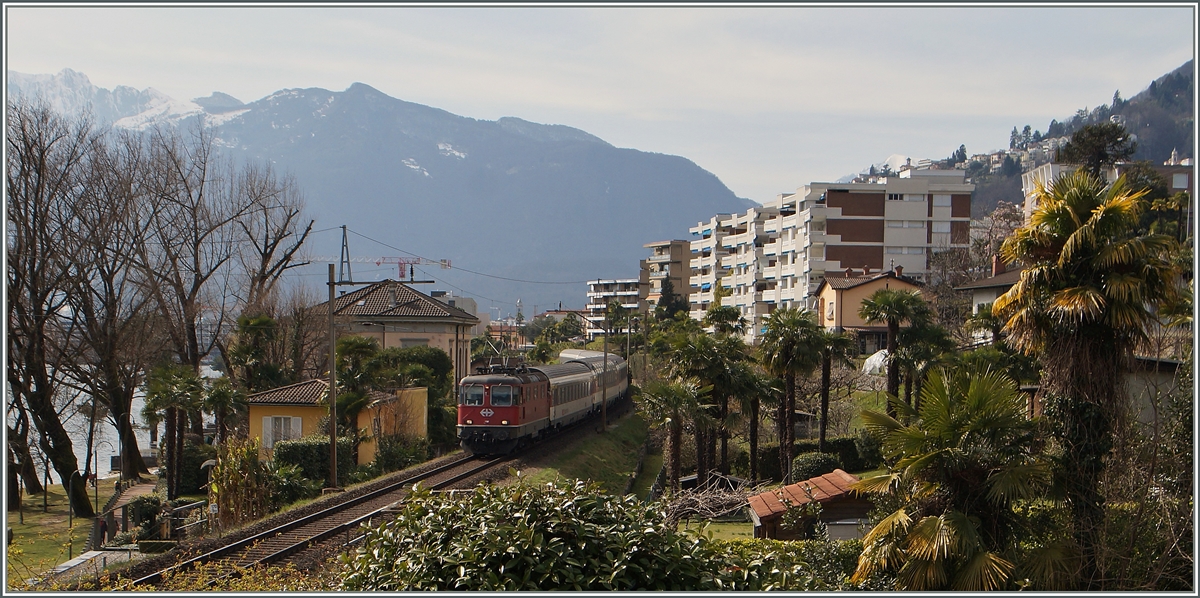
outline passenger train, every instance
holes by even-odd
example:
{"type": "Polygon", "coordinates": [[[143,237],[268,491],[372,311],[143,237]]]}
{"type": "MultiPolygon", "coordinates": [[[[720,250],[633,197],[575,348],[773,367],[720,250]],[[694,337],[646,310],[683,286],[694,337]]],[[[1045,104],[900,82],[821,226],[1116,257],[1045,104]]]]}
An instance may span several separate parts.
{"type": "Polygon", "coordinates": [[[609,353],[605,370],[605,354],[597,351],[577,350],[563,350],[558,364],[533,366],[494,366],[478,369],[476,374],[464,377],[460,382],[457,430],[462,447],[473,454],[502,454],[600,411],[603,400],[609,405],[627,394],[629,385],[627,364],[620,356],[609,353]]]}

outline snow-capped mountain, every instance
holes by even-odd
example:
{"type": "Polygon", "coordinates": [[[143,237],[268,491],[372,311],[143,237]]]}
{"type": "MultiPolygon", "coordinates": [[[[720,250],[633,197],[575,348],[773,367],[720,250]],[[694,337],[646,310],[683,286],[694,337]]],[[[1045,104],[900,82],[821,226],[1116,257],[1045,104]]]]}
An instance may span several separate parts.
{"type": "Polygon", "coordinates": [[[66,114],[81,114],[87,112],[99,121],[130,129],[141,129],[158,123],[174,123],[186,118],[204,113],[204,108],[194,102],[176,100],[152,88],[140,90],[127,86],[117,86],[112,91],[94,86],[86,75],[70,69],[64,69],[56,74],[25,74],[12,71],[7,72],[8,94],[15,96],[36,97],[49,103],[56,111],[66,114]]]}
{"type": "MultiPolygon", "coordinates": [[[[564,125],[544,125],[513,117],[490,121],[459,116],[440,109],[393,98],[365,84],[355,83],[345,90],[285,89],[245,104],[221,92],[184,103],[154,91],[119,87],[111,92],[94,87],[82,74],[66,70],[56,75],[21,75],[9,72],[10,92],[41,96],[66,113],[89,105],[98,119],[136,130],[158,124],[183,124],[201,116],[215,128],[214,142],[231,158],[270,163],[279,173],[294,176],[320,231],[345,224],[355,233],[390,244],[386,247],[366,244],[359,236],[351,243],[354,255],[395,255],[398,250],[449,261],[485,276],[458,280],[464,293],[484,299],[524,299],[528,305],[582,307],[587,287],[581,282],[566,285],[524,284],[516,281],[572,281],[637,277],[639,259],[646,258],[645,242],[686,238],[688,227],[715,214],[737,212],[755,204],[735,196],[718,178],[685,158],[616,147],[587,132],[564,125]]],[[[309,255],[338,256],[340,235],[313,238],[309,255]]],[[[373,274],[354,272],[359,277],[397,275],[391,268],[373,274]]]]}

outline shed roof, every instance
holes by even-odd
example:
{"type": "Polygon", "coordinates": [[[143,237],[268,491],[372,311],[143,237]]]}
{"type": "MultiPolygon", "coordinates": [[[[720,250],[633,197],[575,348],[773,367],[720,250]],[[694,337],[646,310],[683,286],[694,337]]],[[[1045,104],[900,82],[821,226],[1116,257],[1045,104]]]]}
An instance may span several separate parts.
{"type": "Polygon", "coordinates": [[[813,502],[822,504],[848,497],[853,485],[858,482],[859,478],[840,469],[835,469],[833,472],[804,481],[749,497],[748,502],[755,515],[760,521],[781,517],[789,506],[782,501],[789,500],[792,506],[800,506],[813,502]]]}

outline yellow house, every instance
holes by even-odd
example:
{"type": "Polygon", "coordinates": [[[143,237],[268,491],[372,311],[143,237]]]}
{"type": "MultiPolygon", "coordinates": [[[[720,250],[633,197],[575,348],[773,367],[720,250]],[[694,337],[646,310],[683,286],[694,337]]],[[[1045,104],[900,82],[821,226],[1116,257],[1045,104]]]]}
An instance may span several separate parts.
{"type": "MultiPolygon", "coordinates": [[[[276,442],[295,439],[314,434],[327,434],[329,430],[321,428],[320,421],[328,416],[328,381],[318,379],[289,385],[251,395],[247,398],[250,436],[259,438],[262,456],[268,457],[276,442]]],[[[393,394],[371,391],[372,402],[358,414],[356,426],[367,431],[369,439],[359,444],[358,464],[368,463],[374,459],[376,448],[375,439],[382,435],[400,434],[425,438],[427,426],[427,388],[402,388],[393,394]]]]}
{"type": "Polygon", "coordinates": [[[886,325],[870,325],[858,315],[863,300],[879,289],[891,289],[920,292],[920,283],[909,277],[904,276],[902,268],[897,265],[896,269],[873,274],[868,271],[856,273],[848,268],[843,276],[826,276],[816,290],[819,323],[826,328],[835,331],[852,330],[858,334],[860,353],[869,354],[886,347],[886,325]]]}

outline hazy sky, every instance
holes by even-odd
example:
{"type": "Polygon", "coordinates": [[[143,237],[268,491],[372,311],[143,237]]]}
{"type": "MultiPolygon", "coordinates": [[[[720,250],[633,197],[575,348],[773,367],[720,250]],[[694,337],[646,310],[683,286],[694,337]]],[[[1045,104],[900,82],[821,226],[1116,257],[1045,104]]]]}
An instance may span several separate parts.
{"type": "Polygon", "coordinates": [[[1044,130],[1050,121],[1111,100],[1115,89],[1127,98],[1194,56],[1196,15],[1191,5],[1004,6],[860,6],[548,7],[279,6],[231,7],[161,5],[88,8],[5,4],[5,68],[24,73],[55,73],[66,67],[85,73],[97,87],[152,87],[183,100],[222,91],[249,103],[282,88],[317,87],[338,91],[361,81],[391,96],[487,121],[506,116],[581,128],[617,146],[683,156],[714,173],[738,195],[760,202],[813,181],[835,180],[894,154],[941,159],[964,143],[971,154],[1005,147],[1013,125],[1044,130]]]}

